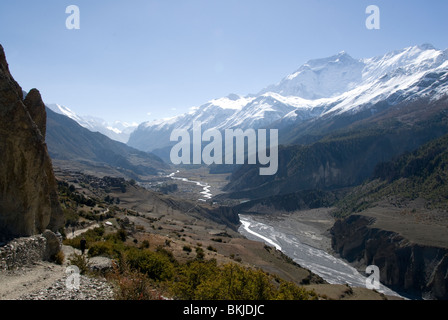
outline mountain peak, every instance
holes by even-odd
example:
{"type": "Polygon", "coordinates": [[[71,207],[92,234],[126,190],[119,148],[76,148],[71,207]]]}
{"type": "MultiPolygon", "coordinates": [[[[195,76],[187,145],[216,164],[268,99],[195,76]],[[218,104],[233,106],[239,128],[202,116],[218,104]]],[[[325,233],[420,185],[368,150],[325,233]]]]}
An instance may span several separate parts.
{"type": "Polygon", "coordinates": [[[230,100],[235,101],[241,98],[240,97],[240,96],[236,94],[230,93],[232,94],[230,94],[226,97],[230,100]]]}
{"type": "Polygon", "coordinates": [[[424,50],[437,50],[437,48],[435,48],[432,44],[428,43],[424,43],[422,44],[417,46],[419,49],[424,50]]]}
{"type": "Polygon", "coordinates": [[[414,99],[429,93],[436,98],[446,94],[446,81],[433,78],[443,73],[448,63],[448,51],[435,50],[431,44],[423,44],[386,53],[380,56],[362,59],[354,59],[345,50],[329,57],[311,60],[304,64],[295,72],[285,77],[278,83],[270,86],[253,95],[241,96],[233,94],[209,101],[205,104],[192,110],[188,113],[166,120],[141,125],[130,138],[129,145],[148,151],[166,147],[170,141],[169,134],[175,128],[190,128],[193,120],[199,120],[204,124],[204,128],[256,128],[269,125],[276,126],[277,124],[286,126],[295,121],[305,121],[319,117],[338,115],[346,112],[357,113],[381,101],[386,101],[390,106],[406,99],[414,99]],[[437,74],[431,73],[438,68],[437,74]]]}
{"type": "Polygon", "coordinates": [[[362,78],[362,71],[365,65],[361,60],[353,59],[346,51],[342,51],[337,54],[329,57],[310,60],[304,64],[295,72],[287,76],[278,84],[268,87],[260,92],[259,95],[269,92],[273,92],[286,96],[295,96],[311,100],[333,97],[346,91],[352,88],[353,84],[359,83],[362,78]]]}
{"type": "Polygon", "coordinates": [[[327,66],[330,64],[341,63],[355,63],[359,61],[353,58],[347,53],[344,51],[342,51],[337,54],[329,57],[310,60],[300,67],[295,73],[299,72],[304,69],[309,68],[316,70],[318,70],[327,66]]]}

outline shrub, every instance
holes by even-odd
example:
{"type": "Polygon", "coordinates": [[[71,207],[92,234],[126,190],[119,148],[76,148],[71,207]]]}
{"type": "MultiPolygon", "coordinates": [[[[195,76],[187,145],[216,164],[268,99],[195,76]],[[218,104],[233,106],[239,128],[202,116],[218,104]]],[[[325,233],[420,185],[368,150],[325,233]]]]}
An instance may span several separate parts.
{"type": "Polygon", "coordinates": [[[224,299],[237,300],[265,300],[272,299],[275,289],[268,275],[262,271],[249,269],[233,263],[227,264],[216,270],[216,276],[208,278],[199,285],[197,289],[197,299],[207,299],[220,300],[224,299]]]}
{"type": "Polygon", "coordinates": [[[211,277],[215,274],[217,267],[216,260],[205,261],[201,261],[195,260],[196,261],[191,261],[181,266],[177,269],[176,276],[173,283],[170,288],[171,293],[177,298],[190,300],[197,299],[197,288],[207,279],[211,277]]]}
{"type": "Polygon", "coordinates": [[[207,247],[207,250],[215,252],[217,252],[217,249],[210,245],[207,247]]]}
{"type": "Polygon", "coordinates": [[[126,258],[128,262],[130,267],[139,271],[145,274],[152,279],[161,281],[170,279],[174,273],[174,267],[172,263],[169,258],[162,254],[144,249],[130,248],[126,253],[126,258]]]}
{"type": "Polygon", "coordinates": [[[126,230],[122,229],[119,229],[116,233],[115,235],[116,239],[121,240],[119,241],[125,242],[126,240],[127,234],[126,230]]]}
{"type": "Polygon", "coordinates": [[[143,248],[148,248],[150,247],[150,243],[149,240],[143,240],[140,245],[140,248],[145,249],[143,248]]]}
{"type": "Polygon", "coordinates": [[[131,270],[127,261],[124,255],[121,255],[119,264],[114,263],[112,272],[106,276],[115,283],[115,300],[154,300],[162,298],[152,287],[151,283],[147,276],[136,270],[131,270]]]}
{"type": "Polygon", "coordinates": [[[205,256],[204,250],[202,248],[198,247],[196,249],[196,259],[201,260],[203,260],[205,256]]]}
{"type": "Polygon", "coordinates": [[[63,264],[65,257],[65,256],[62,250],[60,250],[54,255],[53,260],[56,264],[61,265],[63,264]]]}
{"type": "Polygon", "coordinates": [[[317,300],[318,298],[317,294],[313,291],[306,290],[303,288],[298,286],[293,283],[282,280],[280,285],[274,298],[274,299],[279,300],[317,300]]]}
{"type": "Polygon", "coordinates": [[[85,255],[82,255],[74,253],[69,258],[70,264],[73,265],[77,266],[79,268],[80,274],[85,274],[89,272],[90,263],[85,255]]]}
{"type": "Polygon", "coordinates": [[[231,263],[220,266],[217,265],[216,260],[213,259],[209,261],[194,260],[181,266],[177,269],[176,275],[170,289],[172,294],[178,299],[197,300],[264,300],[281,299],[290,300],[294,299],[303,300],[316,299],[317,295],[313,291],[308,291],[298,286],[291,282],[280,280],[280,285],[273,285],[276,282],[272,276],[260,270],[256,270],[244,267],[235,263],[231,263]]]}
{"type": "Polygon", "coordinates": [[[114,258],[118,257],[119,252],[123,250],[125,248],[122,244],[111,241],[99,241],[92,244],[91,244],[89,249],[88,254],[90,257],[99,256],[106,256],[110,258],[114,258]]]}

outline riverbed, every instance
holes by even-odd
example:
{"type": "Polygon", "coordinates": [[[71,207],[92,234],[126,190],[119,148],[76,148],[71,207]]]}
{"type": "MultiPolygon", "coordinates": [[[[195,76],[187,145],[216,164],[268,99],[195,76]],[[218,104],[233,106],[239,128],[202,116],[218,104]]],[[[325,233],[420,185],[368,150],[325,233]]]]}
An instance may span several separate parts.
{"type": "MultiPolygon", "coordinates": [[[[367,275],[362,274],[343,260],[336,257],[326,251],[325,248],[328,244],[330,240],[329,236],[317,231],[319,229],[312,226],[308,229],[297,230],[292,233],[293,225],[298,223],[288,219],[286,215],[281,218],[276,217],[272,219],[266,216],[246,215],[240,215],[241,226],[238,231],[250,240],[263,241],[268,245],[272,246],[281,251],[303,267],[307,268],[314,273],[320,276],[330,284],[348,284],[353,287],[366,287],[366,283],[367,275]]],[[[378,291],[388,295],[392,295],[399,296],[399,294],[380,284],[378,291]]]]}
{"type": "MultiPolygon", "coordinates": [[[[331,254],[331,238],[327,231],[334,223],[328,208],[318,208],[320,209],[306,210],[297,212],[271,215],[239,215],[241,225],[238,231],[249,239],[263,242],[281,251],[300,265],[320,276],[330,284],[348,284],[353,287],[366,287],[367,275],[363,275],[347,263],[331,254]]],[[[171,179],[194,184],[202,189],[198,201],[206,201],[212,199],[213,195],[210,191],[211,186],[207,183],[200,182],[177,176],[181,171],[178,170],[166,176],[171,179]]],[[[399,294],[380,284],[378,291],[388,295],[400,296],[399,294]]]]}
{"type": "Polygon", "coordinates": [[[211,199],[212,198],[212,194],[210,190],[211,186],[207,183],[203,183],[198,181],[193,181],[186,178],[180,177],[178,177],[174,176],[180,172],[178,169],[177,171],[172,173],[167,176],[173,180],[184,181],[182,182],[192,183],[202,188],[202,191],[200,192],[201,196],[198,200],[199,201],[206,202],[206,201],[211,199]]]}

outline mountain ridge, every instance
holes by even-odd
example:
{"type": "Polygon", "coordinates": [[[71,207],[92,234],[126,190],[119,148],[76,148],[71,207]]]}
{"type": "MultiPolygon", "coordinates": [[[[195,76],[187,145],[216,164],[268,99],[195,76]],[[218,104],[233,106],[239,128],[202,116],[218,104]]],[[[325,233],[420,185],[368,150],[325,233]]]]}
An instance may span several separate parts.
{"type": "Polygon", "coordinates": [[[269,177],[259,176],[257,172],[258,165],[243,165],[234,171],[226,188],[229,197],[250,198],[260,198],[270,195],[283,194],[309,189],[328,190],[356,186],[372,176],[377,163],[388,161],[405,152],[414,150],[423,144],[448,133],[448,96],[443,99],[431,102],[427,99],[422,99],[411,104],[401,103],[391,108],[387,108],[372,118],[353,116],[349,119],[339,119],[340,123],[328,119],[320,121],[316,126],[319,130],[305,132],[310,128],[302,127],[297,128],[305,131],[301,137],[292,136],[296,139],[294,144],[279,148],[279,170],[276,176],[269,177]],[[408,114],[402,112],[403,108],[407,108],[408,114]]]}
{"type": "MultiPolygon", "coordinates": [[[[446,75],[448,68],[448,50],[438,50],[430,45],[420,45],[394,51],[373,58],[355,59],[343,52],[328,58],[310,60],[295,72],[287,76],[277,84],[264,89],[257,94],[244,97],[235,95],[213,100],[184,114],[169,119],[142,123],[130,136],[128,144],[136,148],[147,151],[166,148],[174,144],[168,139],[171,131],[178,128],[191,129],[193,121],[201,121],[204,129],[215,128],[222,130],[231,128],[254,129],[269,127],[287,131],[298,124],[322,117],[333,117],[348,113],[358,113],[381,101],[387,101],[391,106],[405,99],[415,99],[430,95],[439,98],[447,91],[446,75]],[[281,92],[300,94],[300,90],[308,92],[301,95],[282,95],[281,92]],[[231,104],[234,108],[224,107],[231,104]],[[313,88],[304,87],[304,83],[313,88]],[[342,73],[348,80],[343,80],[342,73]],[[432,82],[433,86],[427,85],[432,82]]],[[[291,140],[283,139],[280,135],[280,143],[295,143],[291,140]]],[[[372,108],[372,113],[377,112],[372,108]]]]}
{"type": "Polygon", "coordinates": [[[47,108],[47,141],[49,153],[53,160],[58,161],[66,161],[72,164],[77,163],[85,167],[94,169],[97,165],[101,167],[106,166],[126,176],[137,180],[146,175],[156,175],[161,171],[168,169],[168,165],[158,157],[152,154],[137,150],[123,143],[113,140],[98,132],[92,132],[78,124],[76,121],[64,115],[58,114],[47,108]]]}
{"type": "Polygon", "coordinates": [[[137,123],[130,123],[119,121],[114,121],[113,123],[109,123],[102,119],[97,117],[89,116],[80,116],[67,107],[57,104],[51,104],[45,105],[50,109],[55,112],[66,116],[76,121],[77,123],[93,132],[99,132],[105,135],[111,139],[119,142],[126,143],[128,141],[130,134],[138,125],[137,123]]]}

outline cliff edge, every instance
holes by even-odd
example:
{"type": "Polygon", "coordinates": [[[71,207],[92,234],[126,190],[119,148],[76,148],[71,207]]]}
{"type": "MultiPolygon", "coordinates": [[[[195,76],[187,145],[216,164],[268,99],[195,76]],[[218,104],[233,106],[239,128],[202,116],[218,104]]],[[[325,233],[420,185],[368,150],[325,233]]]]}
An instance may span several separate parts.
{"type": "Polygon", "coordinates": [[[360,267],[371,265],[377,265],[380,271],[380,282],[400,293],[412,297],[428,299],[448,299],[448,248],[414,242],[404,237],[399,233],[375,227],[375,218],[363,215],[352,215],[347,218],[336,222],[331,230],[332,238],[332,246],[335,251],[350,262],[360,267]]]}
{"type": "Polygon", "coordinates": [[[0,44],[0,240],[4,241],[14,237],[35,235],[49,229],[56,231],[63,225],[63,213],[58,200],[56,181],[45,141],[46,115],[44,103],[38,90],[32,89],[24,100],[22,89],[10,73],[3,48],[0,44]]]}

